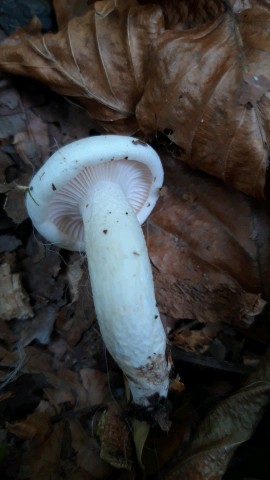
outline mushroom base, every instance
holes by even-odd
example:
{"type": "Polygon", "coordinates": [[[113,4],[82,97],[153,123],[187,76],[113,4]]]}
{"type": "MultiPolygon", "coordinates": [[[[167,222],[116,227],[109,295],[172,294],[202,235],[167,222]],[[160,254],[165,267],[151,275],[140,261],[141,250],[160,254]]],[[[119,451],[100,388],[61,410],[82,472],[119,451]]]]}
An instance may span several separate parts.
{"type": "Polygon", "coordinates": [[[152,426],[158,425],[163,431],[169,431],[171,424],[169,417],[172,409],[170,401],[168,399],[157,394],[155,394],[147,399],[150,406],[146,407],[133,403],[132,408],[132,413],[136,419],[141,421],[145,421],[152,426]]]}

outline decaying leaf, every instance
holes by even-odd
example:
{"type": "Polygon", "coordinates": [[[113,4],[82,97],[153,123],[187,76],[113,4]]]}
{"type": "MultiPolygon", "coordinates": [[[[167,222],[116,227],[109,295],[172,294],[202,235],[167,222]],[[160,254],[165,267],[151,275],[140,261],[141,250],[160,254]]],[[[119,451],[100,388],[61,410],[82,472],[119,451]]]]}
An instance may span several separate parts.
{"type": "Polygon", "coordinates": [[[69,419],[69,427],[71,432],[72,438],[72,446],[75,452],[77,465],[84,470],[89,474],[93,474],[94,477],[101,480],[106,478],[110,475],[112,471],[112,467],[106,462],[100,458],[100,454],[99,447],[97,441],[89,436],[79,421],[75,419],[69,419]]]}
{"type": "Polygon", "coordinates": [[[167,132],[169,137],[180,149],[181,159],[193,167],[214,175],[247,194],[263,198],[267,172],[270,140],[270,79],[269,50],[270,14],[269,5],[262,5],[260,1],[253,1],[253,8],[244,5],[235,12],[230,9],[214,21],[190,30],[178,32],[167,30],[156,41],[149,65],[149,77],[143,96],[137,107],[137,118],[146,135],[158,130],[167,132]]]}
{"type": "Polygon", "coordinates": [[[24,319],[33,317],[33,311],[30,305],[28,296],[24,290],[20,280],[20,275],[17,273],[12,274],[11,269],[9,264],[2,264],[0,267],[1,284],[0,291],[0,316],[2,320],[10,320],[13,318],[24,319]]]}
{"type": "Polygon", "coordinates": [[[238,446],[249,439],[252,435],[257,425],[261,419],[269,400],[270,392],[270,371],[269,354],[262,362],[256,373],[251,376],[243,387],[237,392],[224,401],[218,404],[216,408],[208,414],[201,424],[184,459],[164,476],[166,480],[177,480],[180,478],[187,480],[220,480],[224,474],[229,461],[238,446]]]}
{"type": "Polygon", "coordinates": [[[183,318],[196,319],[202,322],[230,322],[234,324],[249,323],[251,317],[258,314],[265,304],[260,297],[260,291],[268,299],[270,282],[269,273],[269,249],[270,225],[267,207],[263,204],[249,199],[244,195],[225,187],[221,182],[201,174],[196,173],[177,163],[173,156],[160,152],[166,168],[166,181],[167,189],[163,191],[161,200],[151,217],[147,233],[148,246],[151,260],[155,268],[154,272],[158,302],[162,312],[174,318],[183,318]]]}
{"type": "Polygon", "coordinates": [[[105,460],[114,467],[130,470],[133,464],[132,455],[133,451],[131,441],[130,430],[122,415],[118,405],[116,403],[108,405],[108,409],[102,413],[97,429],[101,444],[101,450],[100,455],[103,460],[105,460]]]}

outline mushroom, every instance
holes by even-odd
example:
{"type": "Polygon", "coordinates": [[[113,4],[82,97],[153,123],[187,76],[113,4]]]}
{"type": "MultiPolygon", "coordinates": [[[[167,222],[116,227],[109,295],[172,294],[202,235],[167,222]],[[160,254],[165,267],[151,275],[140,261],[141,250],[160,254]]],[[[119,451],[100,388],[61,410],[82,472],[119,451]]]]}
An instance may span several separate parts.
{"type": "Polygon", "coordinates": [[[166,337],[156,302],[151,268],[145,240],[140,224],[144,222],[156,204],[163,181],[163,169],[157,153],[146,143],[131,137],[115,135],[100,135],[79,140],[63,147],[54,153],[35,175],[30,184],[26,201],[27,209],[34,226],[46,239],[62,248],[86,252],[95,308],[102,336],[108,350],[127,378],[135,405],[149,413],[166,399],[169,381],[168,364],[166,358],[166,337]]]}

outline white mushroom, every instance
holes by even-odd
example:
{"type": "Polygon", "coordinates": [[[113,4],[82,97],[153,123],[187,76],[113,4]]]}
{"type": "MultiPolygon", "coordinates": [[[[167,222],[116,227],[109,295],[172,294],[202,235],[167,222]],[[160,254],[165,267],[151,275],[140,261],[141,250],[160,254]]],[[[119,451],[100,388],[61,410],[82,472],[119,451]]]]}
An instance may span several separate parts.
{"type": "Polygon", "coordinates": [[[106,135],[82,139],[65,146],[52,155],[46,163],[37,173],[30,184],[26,202],[29,215],[36,229],[53,244],[72,250],[86,251],[95,308],[102,336],[109,352],[123,371],[128,380],[134,403],[150,412],[163,399],[167,397],[168,385],[168,367],[165,354],[166,344],[166,336],[160,318],[156,302],[151,268],[144,236],[140,225],[148,216],[156,203],[163,180],[163,170],[159,157],[149,145],[130,137],[114,135],[106,135]]]}

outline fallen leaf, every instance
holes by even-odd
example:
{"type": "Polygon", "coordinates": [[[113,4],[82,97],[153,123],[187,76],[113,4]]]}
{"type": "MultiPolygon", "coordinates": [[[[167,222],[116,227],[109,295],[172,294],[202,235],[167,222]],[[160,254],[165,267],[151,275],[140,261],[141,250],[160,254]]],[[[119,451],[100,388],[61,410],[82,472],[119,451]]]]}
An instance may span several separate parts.
{"type": "Polygon", "coordinates": [[[58,27],[58,29],[64,28],[71,19],[76,16],[78,17],[86,13],[89,9],[89,6],[96,0],[53,0],[53,5],[58,27]]]}
{"type": "Polygon", "coordinates": [[[1,235],[0,238],[0,253],[5,252],[10,252],[15,250],[22,244],[21,240],[11,235],[1,235]]]}
{"type": "Polygon", "coordinates": [[[270,226],[268,211],[264,204],[248,198],[244,195],[224,186],[221,182],[193,171],[183,165],[177,164],[177,160],[160,150],[165,167],[167,188],[150,218],[146,235],[150,257],[153,264],[157,298],[161,311],[167,315],[176,318],[196,319],[202,322],[230,322],[235,325],[248,324],[252,317],[260,312],[265,304],[260,297],[261,291],[265,299],[269,298],[269,250],[270,226]]]}
{"type": "Polygon", "coordinates": [[[37,303],[46,304],[49,300],[57,302],[58,307],[62,306],[65,302],[62,298],[64,287],[64,281],[59,276],[61,265],[61,257],[57,248],[47,244],[43,244],[44,239],[40,240],[38,236],[31,235],[26,245],[25,249],[27,256],[22,263],[22,265],[24,272],[27,276],[30,296],[35,299],[37,303]]]}
{"type": "Polygon", "coordinates": [[[112,467],[106,462],[100,458],[100,452],[99,447],[96,440],[88,435],[83,427],[80,422],[76,419],[69,419],[69,427],[71,432],[72,438],[72,446],[75,452],[76,458],[76,462],[78,466],[96,478],[102,480],[107,478],[112,472],[112,467]]]}
{"type": "Polygon", "coordinates": [[[222,327],[219,323],[215,322],[214,324],[198,325],[203,328],[197,329],[195,328],[198,327],[197,321],[194,330],[192,321],[190,325],[188,324],[183,327],[177,328],[170,334],[170,339],[174,346],[180,347],[187,351],[205,353],[210,342],[217,334],[222,327]]]}
{"type": "Polygon", "coordinates": [[[6,264],[2,264],[0,267],[0,275],[2,280],[0,290],[0,315],[1,319],[7,321],[16,318],[20,319],[20,320],[33,317],[33,311],[30,305],[28,296],[24,290],[18,273],[11,273],[10,265],[6,264]]]}
{"type": "Polygon", "coordinates": [[[67,270],[67,278],[69,286],[69,290],[71,298],[71,303],[75,302],[78,300],[79,296],[79,285],[83,275],[82,260],[81,255],[77,253],[78,254],[74,253],[72,257],[72,260],[69,262],[67,270]]]}
{"type": "Polygon", "coordinates": [[[12,219],[15,224],[19,224],[21,223],[28,218],[28,214],[25,205],[24,196],[24,192],[21,191],[15,188],[9,191],[7,197],[4,207],[5,210],[8,216],[12,219]]]}
{"type": "Polygon", "coordinates": [[[20,472],[20,477],[24,480],[28,478],[43,480],[47,480],[48,478],[52,478],[56,480],[61,478],[60,474],[61,468],[61,462],[60,464],[62,446],[64,441],[64,432],[65,426],[64,421],[55,425],[51,433],[45,441],[40,445],[31,445],[23,457],[20,472]]]}
{"type": "MultiPolygon", "coordinates": [[[[67,268],[67,279],[69,286],[69,290],[71,298],[71,302],[61,308],[56,324],[56,328],[59,334],[64,337],[68,344],[72,346],[77,345],[83,335],[91,326],[96,317],[94,309],[93,299],[92,297],[88,271],[85,265],[84,266],[81,261],[73,265],[71,269],[67,268]]],[[[77,254],[73,254],[72,258],[77,258],[77,254]]],[[[71,260],[72,265],[73,260],[71,260]]]]}
{"type": "Polygon", "coordinates": [[[42,309],[35,314],[33,319],[27,325],[26,321],[20,333],[20,338],[24,346],[28,345],[35,340],[39,342],[40,344],[45,345],[49,343],[58,311],[58,306],[53,305],[43,306],[42,309]]]}
{"type": "Polygon", "coordinates": [[[29,415],[23,420],[17,422],[11,423],[7,423],[7,430],[20,438],[31,440],[33,446],[44,442],[45,438],[51,433],[52,427],[50,416],[48,413],[36,411],[29,415]]]}
{"type": "Polygon", "coordinates": [[[66,27],[56,34],[49,34],[36,37],[18,31],[12,45],[9,39],[0,46],[0,62],[1,68],[14,74],[31,76],[48,84],[57,92],[77,99],[83,105],[87,108],[92,118],[111,130],[134,132],[138,129],[134,114],[136,105],[143,91],[145,79],[145,70],[144,65],[148,58],[150,44],[157,38],[163,27],[163,19],[160,7],[153,5],[139,6],[135,0],[119,0],[115,2],[111,0],[94,3],[84,16],[72,18],[66,27]],[[89,65],[95,65],[95,75],[92,69],[89,65]]]}
{"type": "Polygon", "coordinates": [[[146,136],[156,131],[165,131],[171,141],[179,147],[180,159],[194,168],[202,170],[221,179],[228,184],[249,195],[263,198],[267,174],[270,138],[270,95],[270,68],[268,60],[269,52],[270,13],[269,3],[253,2],[253,8],[245,5],[235,13],[233,0],[226,13],[211,22],[193,29],[177,32],[170,30],[164,32],[155,43],[149,64],[148,82],[136,110],[138,121],[146,136]],[[243,99],[249,100],[243,105],[243,99]],[[251,86],[247,92],[247,85],[251,86]]]}
{"type": "Polygon", "coordinates": [[[110,403],[108,407],[102,414],[99,421],[97,429],[97,433],[101,443],[101,450],[100,455],[102,459],[107,461],[111,465],[117,468],[132,470],[133,461],[132,457],[133,451],[130,434],[130,429],[122,415],[119,406],[115,403],[110,403]]]}
{"type": "Polygon", "coordinates": [[[250,438],[254,432],[269,402],[270,386],[270,370],[269,355],[266,355],[257,371],[250,377],[242,388],[224,401],[218,404],[206,417],[202,422],[194,437],[190,447],[185,455],[176,466],[168,471],[164,478],[167,480],[177,480],[181,478],[189,480],[221,480],[226,470],[228,463],[237,447],[250,438]]]}
{"type": "Polygon", "coordinates": [[[146,0],[142,3],[153,3],[161,5],[164,16],[166,29],[175,30],[181,30],[191,28],[206,23],[222,14],[225,8],[223,0],[199,0],[176,0],[146,0]]]}
{"type": "Polygon", "coordinates": [[[92,406],[102,404],[110,399],[110,395],[108,380],[108,375],[96,369],[84,368],[80,370],[80,376],[82,380],[82,383],[87,393],[87,405],[92,406]]]}

